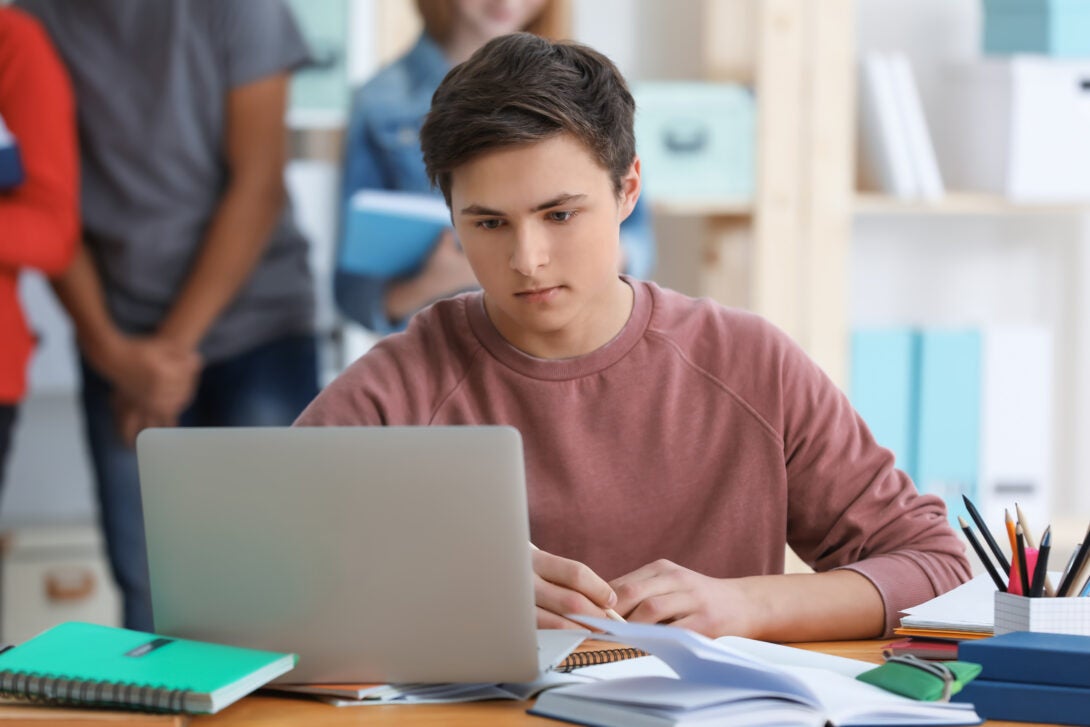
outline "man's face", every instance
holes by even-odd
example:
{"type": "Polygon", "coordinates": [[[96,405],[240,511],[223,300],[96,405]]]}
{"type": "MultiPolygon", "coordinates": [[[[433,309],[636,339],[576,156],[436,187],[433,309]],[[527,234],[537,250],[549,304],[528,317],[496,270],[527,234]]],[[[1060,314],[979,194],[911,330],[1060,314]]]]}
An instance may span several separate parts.
{"type": "Polygon", "coordinates": [[[545,358],[563,358],[590,352],[613,337],[627,318],[631,301],[629,288],[619,279],[619,226],[634,207],[640,188],[638,159],[622,181],[622,194],[618,196],[608,172],[599,165],[579,140],[561,133],[542,142],[490,151],[456,168],[451,175],[451,209],[458,238],[485,293],[486,308],[494,324],[509,342],[526,352],[545,358]]]}

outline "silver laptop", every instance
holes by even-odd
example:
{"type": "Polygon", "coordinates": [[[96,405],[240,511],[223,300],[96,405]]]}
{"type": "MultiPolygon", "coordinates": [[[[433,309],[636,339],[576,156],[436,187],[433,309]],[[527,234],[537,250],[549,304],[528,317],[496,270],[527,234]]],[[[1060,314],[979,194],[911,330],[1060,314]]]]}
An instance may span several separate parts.
{"type": "Polygon", "coordinates": [[[280,682],[352,682],[527,681],[537,676],[538,664],[523,455],[520,434],[511,427],[456,427],[235,428],[146,430],[137,443],[155,626],[157,633],[300,654],[299,665],[280,682]]]}

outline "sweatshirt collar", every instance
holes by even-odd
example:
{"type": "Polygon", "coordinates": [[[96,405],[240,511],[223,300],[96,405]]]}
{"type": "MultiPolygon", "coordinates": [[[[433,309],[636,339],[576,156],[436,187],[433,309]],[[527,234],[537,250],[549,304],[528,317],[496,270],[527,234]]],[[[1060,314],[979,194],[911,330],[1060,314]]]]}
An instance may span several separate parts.
{"type": "Polygon", "coordinates": [[[602,371],[620,360],[642,339],[650,320],[652,305],[650,294],[645,283],[622,275],[621,279],[633,289],[633,306],[628,320],[615,337],[599,348],[585,355],[563,359],[544,359],[527,354],[511,344],[499,333],[486,312],[483,292],[478,292],[465,298],[466,311],[471,328],[482,346],[502,365],[531,378],[556,381],[576,379],[602,371]]]}

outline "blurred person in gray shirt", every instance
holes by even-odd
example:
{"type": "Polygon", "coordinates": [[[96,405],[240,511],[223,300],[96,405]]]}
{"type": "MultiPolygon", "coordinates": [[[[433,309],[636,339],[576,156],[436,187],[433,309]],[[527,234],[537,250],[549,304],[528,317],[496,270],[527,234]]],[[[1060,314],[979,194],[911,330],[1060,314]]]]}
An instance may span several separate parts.
{"type": "Polygon", "coordinates": [[[81,152],[83,245],[68,273],[54,285],[75,325],[81,355],[82,399],[105,537],[113,571],[123,593],[125,627],[153,631],[142,515],[133,441],[140,429],[151,426],[252,426],[289,424],[318,391],[313,282],[307,263],[307,243],[295,225],[282,178],[287,154],[284,120],[290,73],[308,61],[308,51],[290,12],[280,0],[177,0],[145,2],[118,0],[18,0],[17,4],[41,20],[69,69],[76,95],[81,152]]]}

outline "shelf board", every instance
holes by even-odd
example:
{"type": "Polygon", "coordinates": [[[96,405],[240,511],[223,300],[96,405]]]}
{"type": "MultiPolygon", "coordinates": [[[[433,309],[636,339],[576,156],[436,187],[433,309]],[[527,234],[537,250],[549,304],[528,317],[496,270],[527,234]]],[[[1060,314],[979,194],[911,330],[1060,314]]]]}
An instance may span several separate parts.
{"type": "Polygon", "coordinates": [[[902,215],[1074,215],[1090,213],[1090,201],[1084,203],[1034,204],[1018,203],[994,194],[971,192],[950,192],[941,199],[936,201],[902,200],[881,193],[861,192],[855,196],[854,210],[857,216],[902,215]]]}
{"type": "Polygon", "coordinates": [[[747,216],[753,214],[753,204],[751,200],[720,201],[703,201],[699,200],[687,201],[672,201],[657,200],[651,203],[653,213],[666,216],[738,217],[747,216]]]}

